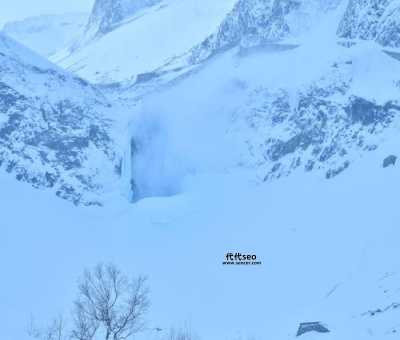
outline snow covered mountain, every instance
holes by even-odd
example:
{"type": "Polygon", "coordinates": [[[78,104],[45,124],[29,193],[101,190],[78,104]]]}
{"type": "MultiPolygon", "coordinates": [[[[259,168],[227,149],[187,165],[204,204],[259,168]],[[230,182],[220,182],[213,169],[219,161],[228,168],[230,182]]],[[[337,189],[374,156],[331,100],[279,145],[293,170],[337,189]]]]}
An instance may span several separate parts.
{"type": "Polygon", "coordinates": [[[96,2],[85,34],[67,49],[54,57],[53,61],[86,79],[96,83],[141,83],[162,76],[168,81],[179,76],[196,64],[219,52],[239,44],[246,46],[282,41],[283,39],[296,38],[309,29],[322,13],[334,9],[340,4],[341,0],[331,0],[327,1],[317,0],[302,1],[298,0],[229,0],[221,2],[209,1],[200,3],[195,0],[183,1],[179,0],[149,1],[141,2],[130,0],[122,3],[102,1],[96,2]]]}
{"type": "Polygon", "coordinates": [[[61,70],[11,39],[1,33],[0,41],[0,163],[2,168],[11,173],[19,180],[27,182],[38,188],[50,188],[59,196],[77,203],[91,204],[100,203],[98,195],[104,190],[102,190],[113,177],[113,167],[114,151],[108,130],[110,123],[104,116],[110,105],[99,91],[86,82],[61,70]]]}
{"type": "Polygon", "coordinates": [[[55,15],[46,15],[28,18],[20,21],[6,23],[3,29],[3,33],[7,35],[41,55],[48,57],[72,43],[77,36],[82,32],[86,24],[88,15],[84,13],[71,13],[73,14],[55,15]]]}
{"type": "Polygon", "coordinates": [[[347,10],[339,27],[338,31],[338,35],[343,38],[354,39],[375,40],[381,45],[389,47],[400,47],[400,3],[396,0],[375,0],[371,1],[359,0],[350,0],[347,10]]]}
{"type": "MultiPolygon", "coordinates": [[[[366,9],[368,2],[350,1],[344,13],[344,3],[336,0],[324,1],[238,0],[224,5],[212,3],[202,5],[203,11],[219,13],[211,18],[198,16],[200,9],[195,2],[169,1],[171,2],[114,2],[100,1],[96,2],[85,33],[91,31],[94,39],[71,53],[61,64],[72,62],[72,69],[82,76],[94,72],[96,80],[117,81],[135,79],[146,86],[159,76],[174,70],[186,69],[186,76],[171,83],[163,90],[159,87],[137,107],[127,105],[133,116],[133,143],[125,142],[131,148],[125,161],[124,177],[136,197],[176,193],[183,177],[197,169],[234,167],[239,164],[256,170],[258,178],[266,181],[282,177],[300,169],[321,173],[327,178],[332,178],[346,169],[365,152],[378,148],[380,143],[397,125],[399,79],[389,70],[398,69],[398,62],[375,48],[362,44],[352,48],[341,47],[336,44],[336,32],[342,37],[354,38],[358,33],[362,39],[375,39],[382,30],[371,25],[394,6],[394,2],[379,2],[371,9],[366,9]],[[193,132],[192,137],[202,138],[194,130],[215,120],[215,104],[221,112],[208,139],[214,138],[211,148],[220,147],[219,156],[207,156],[215,152],[199,140],[197,144],[202,146],[188,157],[186,148],[179,150],[186,142],[178,138],[165,140],[165,134],[179,136],[183,130],[193,132]],[[174,39],[180,26],[188,22],[187,14],[193,12],[197,19],[187,30],[189,39],[185,44],[168,42],[167,36],[174,39]],[[153,38],[161,39],[172,48],[165,55],[151,53],[152,48],[158,48],[153,38]],[[162,24],[171,18],[176,15],[176,28],[165,31],[162,24]],[[175,112],[186,112],[190,117],[190,124],[175,118],[175,112]],[[159,24],[151,32],[143,31],[153,20],[159,24]],[[131,51],[143,62],[128,63],[131,51]],[[213,84],[212,91],[198,90],[204,83],[213,84]],[[313,59],[314,69],[304,68],[304,73],[298,70],[313,59]],[[362,84],[380,84],[379,89],[368,89],[362,84]],[[202,112],[191,108],[193,102],[199,102],[202,112]],[[126,39],[138,39],[131,44],[120,45],[126,39]],[[108,70],[107,60],[111,61],[116,72],[108,70]],[[149,120],[155,120],[150,124],[152,137],[147,134],[149,120]],[[357,18],[368,21],[368,25],[357,22],[357,18]],[[237,146],[234,153],[229,146],[233,142],[237,146]],[[147,49],[138,48],[148,40],[147,49]],[[154,134],[153,124],[161,126],[154,134]],[[186,100],[178,99],[186,92],[186,100]],[[309,22],[307,28],[302,30],[305,22],[309,22]],[[209,29],[196,30],[203,25],[209,29]],[[366,10],[371,16],[363,15],[366,10]]],[[[96,99],[106,107],[105,100],[93,87],[88,86],[97,95],[96,99]]],[[[123,89],[135,95],[137,88],[129,86],[123,89]]]]}
{"type": "Polygon", "coordinates": [[[237,0],[217,1],[171,0],[137,2],[131,1],[97,1],[88,25],[81,37],[54,59],[77,77],[46,61],[0,34],[0,162],[4,171],[0,173],[1,233],[0,262],[6,277],[14,279],[2,281],[0,319],[6,321],[0,332],[9,340],[26,340],[25,326],[31,314],[37,312],[41,321],[66,310],[73,299],[76,276],[88,264],[113,260],[131,270],[150,274],[152,303],[147,328],[137,340],[169,340],[167,329],[186,323],[205,340],[237,339],[272,340],[308,339],[375,340],[392,339],[398,336],[400,303],[398,245],[400,215],[397,208],[400,147],[400,60],[386,50],[397,45],[398,1],[282,0],[237,0]],[[227,251],[255,252],[264,264],[254,267],[221,265],[227,251]],[[51,191],[77,204],[102,205],[91,210],[54,199],[51,191]],[[13,180],[8,172],[32,186],[51,190],[37,190],[13,180]],[[92,85],[78,76],[103,85],[92,85]],[[121,143],[125,148],[122,156],[118,153],[121,143]]]}
{"type": "MultiPolygon", "coordinates": [[[[239,0],[224,8],[210,33],[204,36],[196,45],[194,39],[173,57],[162,60],[163,54],[152,55],[149,49],[139,49],[141,41],[154,38],[154,32],[164,39],[166,35],[177,36],[174,31],[129,31],[156,19],[161,29],[164,22],[162,15],[188,13],[188,9],[178,6],[194,6],[195,2],[172,1],[148,6],[133,20],[115,19],[116,29],[105,30],[102,36],[68,56],[61,64],[72,62],[71,69],[83,76],[93,71],[106,82],[128,80],[125,87],[114,87],[115,101],[123,92],[125,97],[143,96],[142,87],[151,88],[153,92],[138,104],[127,100],[134,118],[131,124],[133,138],[125,160],[124,177],[136,198],[158,195],[168,195],[178,192],[182,179],[193,171],[231,168],[240,165],[254,169],[259,180],[264,181],[280,178],[298,170],[311,171],[327,178],[332,178],[344,171],[366,152],[376,150],[382,141],[392,134],[397,125],[399,80],[391,70],[399,69],[398,62],[375,47],[363,43],[350,49],[337,44],[337,32],[341,32],[347,19],[366,18],[362,13],[363,7],[337,0],[323,1],[239,0]],[[190,152],[185,146],[187,130],[198,147],[190,152]],[[126,63],[130,51],[135,51],[144,63],[126,63]],[[200,126],[208,131],[209,142],[204,143],[200,126]],[[117,72],[106,71],[108,58],[117,72]],[[132,44],[120,45],[122,38],[132,40],[132,44]],[[185,123],[175,112],[186,112],[185,123]],[[313,68],[305,67],[312,61],[313,68]],[[373,83],[378,87],[364,86],[373,83]],[[349,11],[357,11],[350,16],[349,11]]],[[[98,2],[93,13],[101,13],[106,3],[98,2]]],[[[191,28],[199,27],[201,22],[197,21],[191,28]]],[[[159,46],[151,44],[151,48],[159,50],[159,46]]],[[[201,6],[211,9],[212,3],[201,6]]]]}
{"type": "MultiPolygon", "coordinates": [[[[386,140],[392,139],[399,125],[400,63],[376,47],[367,43],[348,48],[337,44],[336,31],[343,14],[342,8],[334,6],[335,10],[326,11],[298,46],[273,40],[267,43],[262,39],[254,45],[244,45],[237,40],[232,40],[231,46],[228,39],[216,44],[216,48],[206,49],[198,68],[181,79],[145,98],[139,107],[137,116],[143,118],[132,122],[133,144],[132,179],[135,183],[138,197],[177,193],[184,177],[195,172],[231,169],[237,166],[255,170],[260,181],[268,181],[300,171],[311,172],[318,176],[330,179],[343,172],[366,153],[377,149],[386,140]],[[224,45],[233,47],[226,52],[224,45]],[[188,147],[188,135],[191,141],[188,147]]],[[[282,25],[282,32],[288,32],[288,26],[282,25]]],[[[236,33],[240,37],[246,37],[245,33],[236,33]]],[[[261,31],[256,37],[265,37],[261,31]]],[[[230,36],[221,33],[215,37],[230,36]]],[[[269,31],[268,26],[259,25],[269,31]]],[[[233,30],[227,32],[242,32],[233,30]]]]}
{"type": "Polygon", "coordinates": [[[112,11],[107,11],[107,1],[100,1],[96,3],[90,20],[89,31],[68,48],[51,59],[63,67],[92,82],[99,83],[134,82],[139,75],[151,72],[166,64],[175,58],[186,53],[215,31],[224,18],[231,10],[237,0],[215,1],[208,0],[200,2],[196,0],[164,0],[160,2],[139,2],[133,0],[129,2],[126,1],[120,4],[130,3],[135,10],[126,12],[130,14],[127,19],[120,11],[121,6],[113,7],[120,2],[112,1],[112,11]],[[102,17],[106,18],[111,21],[104,24],[103,32],[109,32],[95,39],[96,33],[102,17]],[[137,7],[138,3],[147,5],[137,7]]]}

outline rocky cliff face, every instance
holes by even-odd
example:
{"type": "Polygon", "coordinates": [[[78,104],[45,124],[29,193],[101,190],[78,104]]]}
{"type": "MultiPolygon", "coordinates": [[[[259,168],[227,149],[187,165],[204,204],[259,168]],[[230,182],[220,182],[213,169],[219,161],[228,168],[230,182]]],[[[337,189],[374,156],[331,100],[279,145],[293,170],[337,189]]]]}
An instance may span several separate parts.
{"type": "Polygon", "coordinates": [[[352,39],[374,40],[384,46],[393,47],[400,47],[400,3],[396,0],[350,0],[348,7],[338,29],[338,35],[343,38],[352,39]]]}
{"type": "Polygon", "coordinates": [[[194,49],[191,56],[192,62],[198,62],[207,58],[215,53],[219,52],[239,44],[247,47],[269,42],[275,42],[279,41],[288,35],[290,31],[286,16],[292,11],[298,8],[301,4],[299,0],[291,0],[287,1],[279,0],[240,0],[221,24],[217,32],[210,36],[200,45],[194,49]]]}
{"type": "Polygon", "coordinates": [[[110,124],[102,115],[109,109],[109,104],[97,90],[87,83],[59,69],[32,53],[4,35],[0,35],[0,164],[2,169],[12,174],[19,180],[27,182],[38,188],[50,188],[59,196],[78,204],[101,204],[99,196],[102,191],[106,178],[113,179],[113,167],[114,151],[108,131],[110,124]]]}
{"type": "Polygon", "coordinates": [[[384,13],[381,19],[378,29],[376,38],[377,42],[384,46],[393,47],[400,47],[400,2],[392,1],[384,13]]]}
{"type": "Polygon", "coordinates": [[[239,0],[231,11],[221,23],[215,33],[206,38],[202,43],[192,49],[188,54],[189,55],[187,63],[192,64],[199,63],[216,54],[224,51],[235,46],[239,46],[244,49],[254,47],[270,44],[280,43],[287,38],[292,38],[307,31],[313,24],[320,15],[337,8],[342,0],[311,0],[307,1],[295,0],[239,0]]]}
{"type": "Polygon", "coordinates": [[[376,38],[380,21],[390,0],[350,0],[345,14],[340,24],[338,31],[339,36],[341,37],[353,39],[360,38],[358,39],[372,40],[376,38]]]}
{"type": "Polygon", "coordinates": [[[332,178],[344,171],[363,153],[375,150],[379,147],[382,136],[389,133],[390,129],[397,125],[400,112],[400,103],[395,96],[379,104],[373,99],[357,95],[352,88],[353,81],[351,77],[352,64],[344,62],[333,67],[331,71],[319,80],[294,93],[283,89],[271,91],[267,88],[259,88],[250,94],[247,104],[237,112],[237,123],[240,131],[250,130],[246,141],[253,165],[263,170],[265,181],[280,178],[298,170],[308,172],[313,171],[321,174],[328,179],[332,178]]]}

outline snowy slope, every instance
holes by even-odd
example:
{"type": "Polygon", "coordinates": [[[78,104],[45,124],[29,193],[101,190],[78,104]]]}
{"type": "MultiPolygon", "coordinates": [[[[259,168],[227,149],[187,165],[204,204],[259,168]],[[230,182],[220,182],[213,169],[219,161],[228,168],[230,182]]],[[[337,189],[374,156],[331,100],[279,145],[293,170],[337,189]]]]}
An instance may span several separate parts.
{"type": "Polygon", "coordinates": [[[40,192],[2,177],[0,198],[2,215],[0,262],[5,279],[1,284],[0,296],[2,303],[2,338],[6,340],[28,340],[25,330],[32,314],[38,324],[44,324],[54,316],[63,313],[67,318],[76,292],[76,281],[84,267],[91,266],[100,261],[113,261],[129,273],[149,275],[152,305],[148,318],[148,330],[136,339],[163,339],[169,327],[188,324],[201,339],[294,339],[299,322],[318,321],[326,323],[332,333],[326,334],[306,334],[299,339],[374,339],[379,340],[395,338],[394,330],[398,331],[398,309],[389,306],[399,302],[398,220],[397,195],[400,172],[398,166],[382,169],[381,161],[389,153],[400,148],[398,142],[369,154],[347,172],[329,181],[318,179],[308,173],[261,186],[249,180],[246,173],[186,177],[183,194],[167,198],[150,198],[133,205],[116,201],[104,208],[74,208],[61,200],[54,200],[47,192],[40,192]],[[221,264],[227,251],[254,252],[264,264],[254,267],[226,267],[221,264]],[[158,326],[164,330],[156,334],[150,330],[158,326]],[[378,308],[383,311],[372,315],[378,308]]]}
{"type": "Polygon", "coordinates": [[[30,48],[39,54],[48,57],[72,43],[75,38],[82,32],[86,24],[88,15],[84,13],[71,13],[73,14],[39,16],[25,19],[20,21],[6,23],[3,29],[3,33],[13,38],[22,44],[30,48]]]}
{"type": "MultiPolygon", "coordinates": [[[[75,45],[54,57],[53,61],[84,78],[96,83],[108,83],[135,80],[137,75],[152,71],[163,65],[172,59],[183,54],[201,42],[218,27],[226,14],[231,10],[235,0],[218,1],[176,0],[165,0],[158,4],[144,8],[133,15],[125,24],[120,26],[111,32],[80,47],[78,42],[78,49],[75,45]]],[[[85,37],[81,38],[85,41],[85,37]]]]}
{"type": "Polygon", "coordinates": [[[111,122],[105,118],[112,108],[102,94],[95,88],[84,81],[66,72],[30,51],[13,40],[1,34],[0,39],[0,160],[1,168],[12,174],[19,180],[26,181],[39,188],[51,188],[57,195],[77,203],[95,204],[99,203],[99,195],[115,175],[113,161],[115,154],[110,128],[111,122]]]}

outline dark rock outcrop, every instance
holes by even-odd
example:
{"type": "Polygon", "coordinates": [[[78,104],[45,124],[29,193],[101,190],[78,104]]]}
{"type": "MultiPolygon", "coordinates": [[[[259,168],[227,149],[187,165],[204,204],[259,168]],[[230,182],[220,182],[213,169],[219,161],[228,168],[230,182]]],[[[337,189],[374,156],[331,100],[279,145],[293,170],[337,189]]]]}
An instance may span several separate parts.
{"type": "Polygon", "coordinates": [[[312,332],[323,333],[328,333],[331,331],[327,328],[328,327],[320,322],[305,322],[300,324],[296,335],[298,337],[306,333],[312,332]]]}
{"type": "Polygon", "coordinates": [[[391,155],[387,157],[383,160],[383,165],[382,163],[383,168],[386,168],[390,166],[394,166],[395,165],[397,160],[397,156],[393,155],[391,155]]]}

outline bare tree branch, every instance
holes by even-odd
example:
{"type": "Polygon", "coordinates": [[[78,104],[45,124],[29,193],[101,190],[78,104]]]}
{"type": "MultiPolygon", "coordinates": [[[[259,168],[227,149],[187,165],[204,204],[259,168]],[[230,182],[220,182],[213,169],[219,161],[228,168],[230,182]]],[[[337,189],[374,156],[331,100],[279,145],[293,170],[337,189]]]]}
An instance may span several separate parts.
{"type": "Polygon", "coordinates": [[[91,271],[86,270],[79,285],[79,297],[75,303],[74,316],[74,329],[72,332],[72,338],[79,340],[92,340],[99,331],[104,334],[104,340],[125,340],[131,336],[143,330],[144,326],[144,322],[143,318],[149,307],[148,291],[146,278],[140,277],[130,280],[117,268],[113,265],[107,265],[100,264],[91,271]]]}

